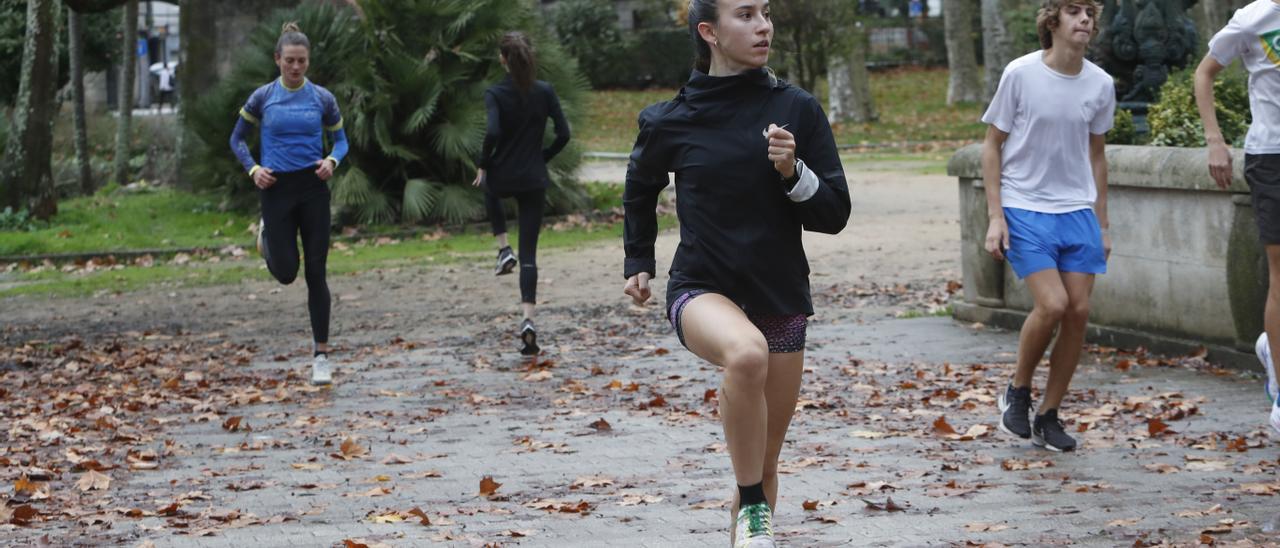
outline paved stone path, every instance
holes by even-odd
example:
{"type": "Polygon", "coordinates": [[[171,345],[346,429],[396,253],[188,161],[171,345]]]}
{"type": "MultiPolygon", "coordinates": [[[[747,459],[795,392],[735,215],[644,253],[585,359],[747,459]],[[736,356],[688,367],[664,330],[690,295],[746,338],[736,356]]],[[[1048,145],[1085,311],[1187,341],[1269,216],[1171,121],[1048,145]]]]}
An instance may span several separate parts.
{"type": "MultiPolygon", "coordinates": [[[[532,367],[494,348],[514,323],[505,301],[421,316],[395,336],[356,342],[338,355],[335,386],[310,388],[298,352],[264,348],[248,366],[226,365],[226,372],[265,379],[245,386],[242,406],[212,410],[195,399],[154,444],[163,455],[157,470],[113,473],[113,487],[91,504],[110,522],[61,520],[27,528],[0,526],[0,545],[97,545],[106,537],[121,545],[237,547],[340,546],[349,538],[373,546],[712,546],[726,543],[731,476],[713,400],[719,373],[680,348],[657,306],[638,308],[614,299],[573,300],[570,284],[588,283],[563,272],[538,320],[549,345],[541,363],[532,367]],[[252,429],[229,431],[223,423],[234,414],[252,429]],[[478,494],[485,476],[500,484],[490,496],[478,494]]],[[[923,271],[875,258],[904,256],[905,230],[892,219],[907,206],[883,207],[866,201],[886,187],[860,186],[856,211],[869,219],[844,240],[823,240],[811,248],[819,313],[811,327],[802,404],[782,456],[782,490],[774,525],[784,546],[905,546],[987,544],[1129,546],[1161,543],[1276,544],[1280,516],[1277,450],[1265,427],[1266,407],[1258,378],[1214,369],[1194,358],[1169,360],[1097,348],[1085,356],[1063,414],[1083,445],[1076,454],[1053,454],[996,431],[994,398],[1011,373],[1017,335],[936,317],[896,319],[885,313],[884,287],[867,284],[923,271]],[[868,259],[857,283],[843,279],[849,248],[868,259]]],[[[475,273],[424,271],[433,284],[465,292],[475,273]]],[[[604,259],[577,249],[542,259],[555,267],[604,259]]],[[[379,311],[349,308],[342,321],[373,326],[379,311]]],[[[463,303],[455,294],[431,302],[414,293],[409,302],[463,303]]],[[[955,228],[911,221],[924,229],[950,235],[955,228]]],[[[405,323],[407,303],[385,322],[405,323]]],[[[950,205],[941,202],[935,215],[945,219],[950,205]]],[[[300,290],[277,298],[296,301],[300,290]]]]}
{"type": "MultiPolygon", "coordinates": [[[[611,314],[600,332],[564,333],[548,355],[555,364],[531,371],[517,360],[474,352],[467,336],[393,344],[340,366],[333,389],[293,391],[292,401],[239,409],[254,431],[229,433],[215,421],[192,424],[170,432],[180,450],[155,472],[134,475],[118,495],[155,492],[157,509],[189,490],[203,492],[182,505],[188,513],[234,511],[283,522],[219,528],[214,536],[183,536],[164,515],[116,522],[116,528],[161,546],[317,546],[358,539],[394,545],[669,546],[717,545],[725,541],[728,460],[706,391],[717,386],[716,373],[676,346],[673,336],[635,325],[657,325],[657,310],[598,309],[592,315],[611,314]],[[331,457],[347,435],[356,435],[370,455],[347,461],[331,457]],[[433,522],[376,523],[376,516],[417,507],[433,522]],[[491,498],[477,495],[485,475],[502,484],[491,498]],[[601,418],[612,426],[607,432],[591,428],[601,418]],[[409,463],[385,464],[394,454],[409,463]]],[[[1112,416],[1091,412],[1094,427],[1080,434],[1084,447],[1074,454],[1056,455],[996,432],[991,397],[1005,376],[1017,339],[1011,334],[963,326],[943,317],[813,326],[803,404],[783,455],[782,497],[775,524],[786,546],[933,545],[964,543],[1131,545],[1137,540],[1195,543],[1205,529],[1221,528],[1212,538],[1266,540],[1278,514],[1275,447],[1266,437],[1257,380],[1179,368],[1135,365],[1125,372],[1104,363],[1083,365],[1068,410],[1112,404],[1112,416]],[[1128,405],[1154,411],[1161,400],[1199,408],[1190,418],[1167,422],[1178,435],[1151,438],[1140,411],[1129,421],[1128,405]],[[961,434],[975,426],[988,432],[971,441],[951,440],[933,433],[939,416],[961,434]],[[885,504],[890,498],[905,511],[876,511],[864,501],[885,504]],[[1224,452],[1229,441],[1242,437],[1246,452],[1224,452]],[[817,510],[803,510],[805,501],[817,501],[817,510]]],[[[25,530],[0,531],[0,541],[20,543],[34,540],[25,530]]],[[[573,324],[573,318],[559,315],[548,324],[573,324]]]]}

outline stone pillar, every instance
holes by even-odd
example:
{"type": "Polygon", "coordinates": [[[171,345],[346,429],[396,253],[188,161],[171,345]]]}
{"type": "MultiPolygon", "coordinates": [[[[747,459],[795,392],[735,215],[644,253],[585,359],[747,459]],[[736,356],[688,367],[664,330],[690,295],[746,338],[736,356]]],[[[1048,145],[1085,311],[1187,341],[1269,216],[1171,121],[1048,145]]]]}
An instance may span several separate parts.
{"type": "Polygon", "coordinates": [[[1268,265],[1260,242],[1253,209],[1249,195],[1234,195],[1233,200],[1235,211],[1228,242],[1227,280],[1229,301],[1236,334],[1235,345],[1239,350],[1252,352],[1256,338],[1264,329],[1264,312],[1268,282],[1268,265]]]}
{"type": "Polygon", "coordinates": [[[961,254],[965,301],[985,307],[1004,307],[1004,265],[990,256],[985,249],[985,238],[989,223],[984,185],[980,179],[959,178],[960,201],[961,254]]]}

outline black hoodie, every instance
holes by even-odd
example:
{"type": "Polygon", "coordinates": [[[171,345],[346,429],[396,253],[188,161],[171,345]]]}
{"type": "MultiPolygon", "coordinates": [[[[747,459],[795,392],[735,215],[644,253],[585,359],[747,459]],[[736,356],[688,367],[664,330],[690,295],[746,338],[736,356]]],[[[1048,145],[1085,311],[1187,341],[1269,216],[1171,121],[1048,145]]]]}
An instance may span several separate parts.
{"type": "Polygon", "coordinates": [[[654,244],[657,233],[656,203],[671,171],[675,173],[680,240],[670,271],[668,302],[688,290],[700,289],[723,294],[752,315],[813,314],[808,278],[809,270],[801,239],[802,230],[836,234],[846,226],[851,207],[850,196],[830,126],[820,105],[809,93],[773,78],[764,68],[732,76],[712,77],[695,70],[675,99],[649,106],[638,115],[639,132],[629,163],[623,200],[625,212],[625,278],[641,272],[655,273],[654,244]],[[818,178],[816,192],[803,201],[792,201],[778,172],[767,158],[768,141],[762,133],[771,123],[784,127],[796,137],[796,157],[818,178]]]}
{"type": "Polygon", "coordinates": [[[535,81],[529,93],[521,93],[509,75],[486,91],[484,97],[487,113],[487,125],[478,167],[486,169],[485,184],[490,191],[503,194],[548,188],[549,182],[546,165],[570,140],[570,130],[552,86],[541,80],[535,81]],[[556,140],[548,147],[543,148],[545,130],[548,117],[554,122],[556,140]]]}

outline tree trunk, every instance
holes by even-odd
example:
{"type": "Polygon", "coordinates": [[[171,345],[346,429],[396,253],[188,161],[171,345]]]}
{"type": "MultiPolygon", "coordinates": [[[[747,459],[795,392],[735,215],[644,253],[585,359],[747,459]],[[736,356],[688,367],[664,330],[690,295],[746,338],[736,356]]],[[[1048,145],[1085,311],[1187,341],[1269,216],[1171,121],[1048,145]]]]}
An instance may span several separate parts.
{"type": "Polygon", "coordinates": [[[949,80],[947,104],[952,105],[958,102],[976,102],[983,99],[983,90],[980,80],[974,47],[973,11],[977,6],[977,0],[951,0],[943,3],[944,28],[949,70],[949,80]]]}
{"type": "Polygon", "coordinates": [[[73,111],[74,141],[79,186],[83,195],[91,195],[96,189],[92,178],[88,145],[85,101],[84,72],[83,15],[68,8],[68,33],[73,111]]]}
{"type": "Polygon", "coordinates": [[[5,202],[14,209],[29,208],[33,216],[44,220],[56,213],[56,200],[53,193],[51,161],[53,108],[56,82],[56,57],[54,50],[57,27],[58,0],[28,0],[27,5],[26,29],[19,89],[14,111],[14,118],[7,141],[0,184],[8,185],[5,202]]]}
{"type": "Polygon", "coordinates": [[[124,4],[126,0],[64,0],[64,3],[72,10],[82,14],[87,13],[98,13],[108,11],[124,4]]]}
{"type": "Polygon", "coordinates": [[[176,85],[181,107],[178,112],[180,130],[179,134],[177,171],[177,187],[188,190],[192,188],[192,178],[186,166],[197,153],[198,139],[189,133],[186,114],[189,108],[194,106],[201,93],[212,88],[217,82],[217,9],[216,3],[208,0],[183,0],[181,4],[179,27],[182,38],[176,85]]]}
{"type": "Polygon", "coordinates": [[[1207,42],[1212,35],[1224,27],[1236,9],[1248,4],[1250,0],[1202,0],[1202,10],[1204,17],[1206,35],[1201,37],[1202,42],[1207,42]]]}
{"type": "Polygon", "coordinates": [[[1016,1],[1006,0],[981,0],[981,15],[984,40],[984,63],[986,75],[984,101],[989,102],[994,95],[1005,67],[1014,57],[1013,45],[1014,35],[1007,26],[1005,14],[1015,8],[1016,1]]]}
{"type": "Polygon", "coordinates": [[[131,116],[133,108],[137,62],[137,30],[138,9],[137,0],[128,0],[123,11],[120,66],[119,91],[117,95],[118,119],[115,153],[114,180],[119,185],[129,184],[129,175],[131,116]]]}
{"type": "Polygon", "coordinates": [[[878,120],[869,86],[869,74],[866,68],[867,37],[865,29],[860,23],[851,31],[852,37],[848,50],[843,54],[828,54],[829,109],[828,116],[832,123],[848,122],[863,123],[878,120]]]}

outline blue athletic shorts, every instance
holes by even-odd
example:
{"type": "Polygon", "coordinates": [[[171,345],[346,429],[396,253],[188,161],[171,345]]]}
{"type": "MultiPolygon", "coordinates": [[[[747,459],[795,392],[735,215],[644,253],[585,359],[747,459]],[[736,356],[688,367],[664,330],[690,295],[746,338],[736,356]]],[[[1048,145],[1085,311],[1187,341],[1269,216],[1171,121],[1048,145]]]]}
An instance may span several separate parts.
{"type": "Polygon", "coordinates": [[[1062,272],[1101,274],[1106,272],[1106,259],[1099,222],[1091,208],[1058,214],[1044,213],[1007,207],[1003,209],[1009,232],[1010,247],[1005,253],[1014,272],[1020,279],[1042,270],[1052,269],[1062,272]]]}

